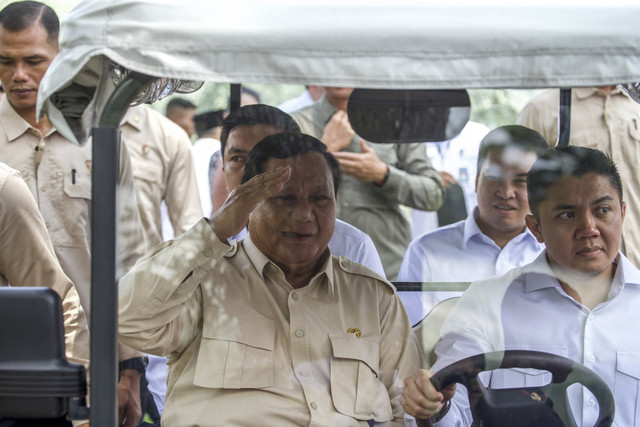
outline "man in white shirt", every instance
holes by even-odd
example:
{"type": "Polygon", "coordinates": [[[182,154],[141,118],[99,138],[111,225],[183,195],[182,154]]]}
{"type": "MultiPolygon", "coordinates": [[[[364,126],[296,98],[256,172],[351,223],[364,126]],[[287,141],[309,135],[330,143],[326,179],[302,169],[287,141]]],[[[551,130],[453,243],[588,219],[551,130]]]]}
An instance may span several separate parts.
{"type": "Polygon", "coordinates": [[[219,142],[220,127],[223,116],[223,110],[209,111],[196,116],[196,129],[201,122],[202,131],[198,131],[198,138],[194,143],[192,147],[192,151],[201,202],[204,216],[209,217],[212,213],[211,185],[210,170],[210,162],[213,154],[220,150],[220,140],[219,142]]]}
{"type": "MultiPolygon", "coordinates": [[[[546,243],[546,250],[532,263],[501,276],[474,283],[462,297],[445,322],[442,329],[443,339],[436,348],[438,359],[432,370],[437,371],[457,360],[480,353],[499,350],[538,350],[566,357],[591,369],[603,379],[612,391],[615,402],[614,425],[631,426],[640,423],[637,368],[640,364],[640,343],[636,326],[640,320],[640,273],[619,250],[626,205],[623,201],[621,179],[612,160],[597,149],[570,146],[549,150],[532,166],[528,179],[528,197],[533,214],[527,216],[527,225],[538,241],[546,243]]],[[[420,419],[418,425],[429,425],[427,419],[440,409],[453,390],[447,389],[444,395],[433,388],[429,380],[431,372],[420,370],[404,383],[405,410],[420,419]]],[[[491,387],[504,388],[540,386],[549,381],[547,376],[521,370],[505,370],[488,373],[487,379],[491,387]]],[[[568,392],[568,401],[577,425],[593,426],[599,409],[592,394],[586,390],[571,387],[568,392]]],[[[461,390],[457,390],[450,409],[437,425],[471,425],[469,403],[461,390]]]]}
{"type": "MultiPolygon", "coordinates": [[[[482,139],[478,152],[477,171],[475,182],[478,205],[466,219],[421,235],[411,243],[403,260],[398,281],[470,281],[484,279],[530,262],[539,254],[543,247],[526,228],[525,216],[530,213],[527,197],[526,175],[532,164],[548,147],[541,135],[531,129],[515,125],[495,128],[482,139]]],[[[459,295],[459,292],[404,292],[400,294],[412,324],[418,323],[435,304],[444,299],[459,295]]]]}
{"type": "MultiPolygon", "coordinates": [[[[443,183],[447,191],[455,184],[459,185],[464,196],[466,212],[460,212],[460,220],[473,212],[477,204],[474,181],[477,174],[477,159],[480,142],[491,129],[480,123],[469,121],[458,135],[450,140],[438,142],[429,142],[425,143],[427,155],[434,168],[439,171],[443,183]]],[[[439,223],[439,212],[433,212],[411,209],[411,235],[413,240],[422,234],[453,222],[439,223]]],[[[443,206],[447,204],[446,197],[443,206]]]]}

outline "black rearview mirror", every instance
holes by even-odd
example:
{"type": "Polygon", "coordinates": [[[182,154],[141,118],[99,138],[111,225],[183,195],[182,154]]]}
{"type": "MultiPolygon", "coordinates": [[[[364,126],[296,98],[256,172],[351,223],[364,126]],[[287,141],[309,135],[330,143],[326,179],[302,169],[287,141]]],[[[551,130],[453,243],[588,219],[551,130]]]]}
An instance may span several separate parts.
{"type": "Polygon", "coordinates": [[[401,90],[355,89],[350,96],[347,110],[350,123],[357,134],[366,140],[376,143],[404,143],[442,141],[448,140],[458,135],[469,120],[470,112],[470,100],[466,90],[401,90]]]}

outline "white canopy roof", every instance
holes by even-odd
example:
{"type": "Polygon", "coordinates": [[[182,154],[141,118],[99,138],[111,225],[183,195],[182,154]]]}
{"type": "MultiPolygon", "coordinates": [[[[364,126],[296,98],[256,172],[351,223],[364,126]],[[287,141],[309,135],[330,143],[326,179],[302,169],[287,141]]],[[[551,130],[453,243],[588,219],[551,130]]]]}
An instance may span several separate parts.
{"type": "Polygon", "coordinates": [[[252,1],[182,0],[87,0],[70,12],[63,24],[62,49],[41,83],[39,104],[65,136],[70,137],[57,105],[50,101],[52,94],[63,92],[73,83],[85,87],[93,100],[82,116],[84,124],[96,123],[95,113],[112,85],[103,67],[106,57],[129,70],[160,77],[235,83],[270,82],[382,88],[490,88],[590,86],[640,81],[640,2],[612,1],[593,3],[587,1],[525,1],[515,6],[508,2],[401,0],[290,0],[252,1]]]}

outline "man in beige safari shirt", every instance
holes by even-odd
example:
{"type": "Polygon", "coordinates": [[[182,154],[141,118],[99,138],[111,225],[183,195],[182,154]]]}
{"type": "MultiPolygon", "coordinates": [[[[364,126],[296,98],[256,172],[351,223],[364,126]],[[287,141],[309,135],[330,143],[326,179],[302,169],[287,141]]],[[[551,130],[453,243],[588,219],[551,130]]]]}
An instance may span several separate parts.
{"type": "Polygon", "coordinates": [[[40,213],[30,192],[18,173],[4,164],[0,162],[0,242],[4,242],[0,247],[0,286],[45,286],[54,290],[62,300],[65,340],[66,357],[73,362],[82,364],[89,370],[89,333],[84,311],[80,304],[80,299],[71,281],[62,270],[55,255],[50,239],[40,213]]]}
{"type": "Polygon", "coordinates": [[[419,350],[402,304],[388,281],[346,258],[332,256],[327,246],[334,229],[336,196],[340,180],[339,165],[320,141],[308,135],[283,133],[269,136],[257,144],[247,156],[244,179],[210,220],[203,219],[186,233],[146,254],[120,281],[119,312],[120,340],[143,351],[169,357],[169,374],[163,424],[174,426],[209,425],[337,426],[404,425],[401,398],[402,380],[421,364],[419,350]],[[226,240],[241,231],[248,222],[249,234],[245,240],[226,240]]]}
{"type": "MultiPolygon", "coordinates": [[[[640,266],[640,183],[636,169],[640,161],[640,105],[635,102],[625,93],[615,86],[576,88],[572,89],[570,135],[569,145],[582,146],[599,149],[610,156],[617,166],[622,180],[627,206],[627,213],[623,228],[621,249],[634,265],[640,266]]],[[[550,88],[532,99],[524,108],[518,118],[518,123],[540,132],[550,146],[556,146],[558,137],[558,118],[559,90],[550,88]]]]}
{"type": "Polygon", "coordinates": [[[161,201],[165,202],[175,236],[181,235],[202,218],[202,212],[191,150],[191,143],[183,129],[164,116],[149,107],[143,105],[129,108],[120,125],[122,142],[127,146],[131,158],[134,180],[140,215],[148,248],[163,242],[161,210],[161,201]]]}
{"type": "MultiPolygon", "coordinates": [[[[58,51],[59,20],[52,8],[37,2],[16,2],[5,7],[0,13],[0,79],[6,95],[0,102],[0,161],[19,171],[34,197],[43,218],[57,257],[65,273],[72,281],[78,291],[82,305],[89,319],[90,315],[90,268],[91,264],[90,243],[91,239],[90,220],[92,151],[90,142],[81,147],[67,140],[52,127],[47,118],[36,120],[36,99],[40,81],[58,51]]],[[[120,276],[132,266],[145,249],[133,186],[133,179],[128,154],[123,144],[121,148],[117,253],[117,276],[120,276]]],[[[140,372],[135,369],[122,369],[118,392],[122,425],[135,426],[140,418],[139,387],[140,372]]],[[[121,361],[134,360],[143,354],[121,345],[118,356],[121,361]]]]}

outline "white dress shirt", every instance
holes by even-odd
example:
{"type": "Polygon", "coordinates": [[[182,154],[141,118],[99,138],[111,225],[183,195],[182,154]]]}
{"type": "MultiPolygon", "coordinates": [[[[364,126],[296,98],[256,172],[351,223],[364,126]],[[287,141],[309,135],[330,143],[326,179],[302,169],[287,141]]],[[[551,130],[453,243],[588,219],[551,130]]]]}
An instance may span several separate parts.
{"type": "MultiPolygon", "coordinates": [[[[595,372],[607,383],[613,394],[615,402],[615,426],[632,426],[640,424],[640,309],[640,272],[621,253],[617,259],[618,266],[607,300],[590,310],[567,294],[554,276],[544,252],[533,262],[504,275],[473,283],[450,314],[442,328],[443,339],[436,347],[438,359],[432,369],[436,372],[456,361],[475,354],[499,350],[531,350],[547,352],[566,357],[584,365],[595,372]]],[[[517,370],[500,370],[486,376],[492,388],[534,387],[550,382],[550,374],[517,370]]],[[[569,401],[577,425],[593,426],[599,410],[591,393],[578,387],[569,389],[569,401]]],[[[471,419],[466,395],[460,386],[449,412],[438,425],[470,425],[471,419]]]]}
{"type": "MultiPolygon", "coordinates": [[[[510,269],[524,265],[534,260],[544,247],[535,238],[527,228],[515,237],[502,249],[490,238],[480,231],[472,213],[467,219],[426,233],[415,239],[410,245],[403,260],[397,281],[440,281],[467,282],[484,279],[495,275],[507,273],[510,269]]],[[[460,295],[460,292],[399,292],[399,296],[405,305],[410,321],[414,325],[419,322],[434,305],[445,299],[460,295]]]]}
{"type": "Polygon", "coordinates": [[[209,169],[211,156],[220,149],[220,141],[212,138],[201,138],[195,141],[191,149],[193,155],[200,198],[203,211],[203,215],[207,218],[211,216],[212,211],[211,188],[209,178],[209,169]]]}

